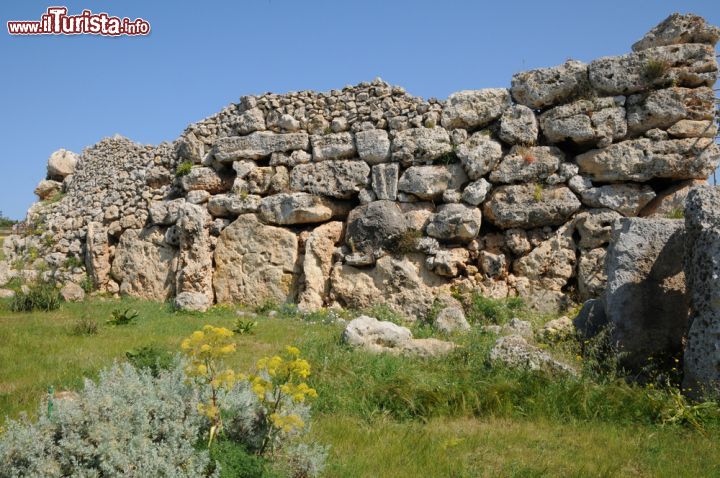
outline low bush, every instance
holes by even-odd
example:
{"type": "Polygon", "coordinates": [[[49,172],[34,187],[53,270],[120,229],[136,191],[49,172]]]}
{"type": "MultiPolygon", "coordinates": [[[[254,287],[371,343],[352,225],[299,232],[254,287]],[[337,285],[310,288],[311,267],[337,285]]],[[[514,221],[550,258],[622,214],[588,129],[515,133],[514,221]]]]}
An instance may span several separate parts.
{"type": "Polygon", "coordinates": [[[86,317],[82,317],[76,321],[72,326],[71,331],[72,335],[81,336],[94,335],[98,333],[98,323],[94,319],[86,317]]]}
{"type": "Polygon", "coordinates": [[[61,295],[54,282],[38,282],[30,285],[24,292],[21,287],[16,293],[10,305],[10,309],[14,312],[28,312],[37,310],[46,312],[58,309],[62,301],[61,295]]]}
{"type": "Polygon", "coordinates": [[[128,325],[134,322],[139,316],[139,312],[129,309],[124,310],[116,309],[111,312],[111,318],[107,320],[107,324],[114,326],[119,326],[128,325]]]}
{"type": "Polygon", "coordinates": [[[516,297],[512,297],[505,299],[496,299],[488,298],[476,293],[474,293],[467,297],[462,297],[466,311],[466,318],[471,323],[496,324],[503,324],[522,312],[524,308],[524,304],[521,298],[516,297]]]}
{"type": "Polygon", "coordinates": [[[158,376],[161,371],[171,369],[173,362],[173,354],[154,345],[148,345],[126,351],[125,355],[129,363],[138,369],[147,369],[151,372],[153,376],[158,376]]]}
{"type": "Polygon", "coordinates": [[[187,175],[191,172],[193,165],[193,163],[188,161],[184,161],[184,162],[179,163],[176,168],[175,175],[179,178],[187,175]]]}

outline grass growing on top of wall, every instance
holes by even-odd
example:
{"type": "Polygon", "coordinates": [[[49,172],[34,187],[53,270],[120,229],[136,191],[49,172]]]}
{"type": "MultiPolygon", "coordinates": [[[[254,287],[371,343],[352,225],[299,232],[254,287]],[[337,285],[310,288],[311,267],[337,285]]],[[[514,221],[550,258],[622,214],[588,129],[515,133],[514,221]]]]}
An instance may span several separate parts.
{"type": "MultiPolygon", "coordinates": [[[[720,473],[720,430],[714,408],[699,412],[668,392],[628,385],[620,381],[561,378],[491,367],[486,356],[495,336],[477,331],[465,336],[451,337],[462,346],[447,358],[428,360],[365,353],[347,348],[339,341],[343,325],[333,322],[336,314],[326,312],[303,316],[284,306],[271,319],[272,307],[266,307],[251,333],[237,337],[238,346],[232,367],[246,370],[258,358],[276,353],[288,344],[296,344],[314,367],[309,384],[319,390],[312,436],[332,447],[326,476],[359,477],[390,476],[712,476],[720,473]],[[692,416],[699,416],[700,430],[689,423],[692,416]]],[[[206,323],[232,328],[237,318],[234,307],[216,307],[206,314],[178,313],[167,305],[127,299],[121,301],[93,299],[83,304],[65,304],[54,312],[11,313],[6,302],[0,303],[0,416],[16,416],[22,411],[33,411],[51,384],[58,391],[80,388],[84,376],[91,377],[114,360],[128,360],[146,347],[169,352],[177,352],[181,339],[206,323]],[[105,323],[115,309],[138,311],[138,318],[128,325],[111,327],[105,323]],[[75,325],[83,318],[94,320],[99,325],[96,334],[77,334],[75,325]]],[[[513,305],[477,302],[484,321],[497,312],[503,322],[508,308],[523,316],[513,305]]],[[[418,324],[414,329],[426,335],[433,334],[418,324]]]]}

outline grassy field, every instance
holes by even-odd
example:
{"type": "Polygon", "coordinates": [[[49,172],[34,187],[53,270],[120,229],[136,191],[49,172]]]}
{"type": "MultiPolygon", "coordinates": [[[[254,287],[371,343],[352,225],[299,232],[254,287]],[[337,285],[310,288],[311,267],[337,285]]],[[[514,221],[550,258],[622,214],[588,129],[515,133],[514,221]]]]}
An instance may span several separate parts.
{"type": "MultiPolygon", "coordinates": [[[[315,440],[332,446],[325,477],[355,477],[594,476],[691,477],[720,475],[720,432],[712,422],[701,431],[685,425],[662,425],[669,402],[642,389],[618,383],[597,383],[585,379],[564,380],[489,368],[485,355],[493,337],[480,334],[454,338],[463,346],[459,352],[445,359],[427,361],[399,357],[381,356],[352,351],[339,343],[342,326],[280,316],[273,318],[261,317],[253,335],[238,336],[238,351],[231,364],[239,370],[248,369],[257,358],[276,352],[289,343],[301,348],[314,367],[311,383],[319,392],[311,433],[315,440]]],[[[84,377],[93,377],[103,366],[125,358],[125,351],[149,344],[175,352],[182,338],[205,324],[231,326],[236,318],[233,308],[216,308],[205,314],[174,313],[167,305],[130,300],[120,301],[96,299],[80,304],[64,304],[60,310],[47,313],[13,313],[0,303],[0,416],[16,417],[22,411],[33,413],[50,384],[60,391],[80,388],[84,377]],[[136,309],[140,314],[135,324],[113,327],[104,323],[114,309],[136,309]],[[83,317],[97,320],[100,329],[96,335],[80,336],[73,333],[74,324],[83,317]]]]}

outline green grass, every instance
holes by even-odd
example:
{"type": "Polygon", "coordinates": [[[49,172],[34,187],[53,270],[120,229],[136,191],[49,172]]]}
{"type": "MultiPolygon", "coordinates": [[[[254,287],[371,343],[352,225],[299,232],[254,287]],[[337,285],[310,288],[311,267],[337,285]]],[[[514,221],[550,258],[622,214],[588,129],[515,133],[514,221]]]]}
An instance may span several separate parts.
{"type": "MultiPolygon", "coordinates": [[[[321,394],[315,403],[316,417],[312,423],[311,438],[332,447],[326,477],[361,477],[590,476],[717,476],[720,472],[720,429],[715,416],[705,417],[702,432],[688,425],[662,425],[663,419],[675,410],[669,394],[627,385],[621,382],[598,383],[590,379],[563,379],[490,367],[486,354],[495,337],[481,333],[452,337],[461,347],[444,359],[423,360],[353,351],[340,343],[341,325],[301,320],[286,306],[274,319],[259,315],[253,334],[238,336],[238,351],[228,365],[245,372],[260,357],[276,353],[289,343],[299,346],[314,368],[309,382],[321,394]]],[[[114,361],[150,354],[141,348],[175,352],[182,338],[207,323],[232,328],[237,317],[233,308],[218,307],[205,314],[175,312],[169,305],[130,300],[93,299],[85,303],[67,304],[52,312],[12,313],[0,302],[0,416],[17,416],[21,411],[33,412],[50,384],[58,391],[81,388],[84,376],[95,377],[98,370],[114,361]],[[105,325],[113,310],[135,309],[140,315],[133,323],[119,327],[105,325]],[[94,319],[99,325],[98,334],[77,334],[72,331],[79,318],[94,319]]],[[[473,303],[482,321],[504,321],[506,315],[523,314],[512,304],[495,304],[477,301],[473,303]]],[[[424,336],[432,334],[426,327],[416,326],[415,331],[424,336]]]]}

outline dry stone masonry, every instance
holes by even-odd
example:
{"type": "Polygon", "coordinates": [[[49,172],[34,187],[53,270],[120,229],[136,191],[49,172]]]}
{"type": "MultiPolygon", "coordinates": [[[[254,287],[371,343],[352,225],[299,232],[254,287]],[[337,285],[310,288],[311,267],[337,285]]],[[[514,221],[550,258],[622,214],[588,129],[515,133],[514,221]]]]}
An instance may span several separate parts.
{"type": "Polygon", "coordinates": [[[87,275],[98,290],[163,301],[173,299],[179,307],[200,311],[215,303],[297,302],[306,311],[334,305],[361,308],[383,302],[414,320],[427,314],[437,296],[453,286],[495,297],[518,295],[537,308],[554,309],[573,299],[588,299],[604,291],[606,250],[614,220],[621,218],[670,216],[681,207],[688,190],[714,171],[719,158],[713,87],[717,76],[715,47],[720,31],[697,16],[674,14],[638,41],[627,55],[600,58],[588,64],[572,59],[559,66],[516,73],[510,87],[460,91],[443,101],[417,98],[380,80],[322,93],[308,91],[243,97],[217,114],[188,127],[178,140],[156,146],[140,145],[119,137],[105,139],[78,155],[61,149],[50,157],[47,176],[35,190],[41,201],[30,207],[24,232],[5,240],[7,263],[0,266],[0,278],[52,276],[59,282],[80,284],[87,275]]]}

